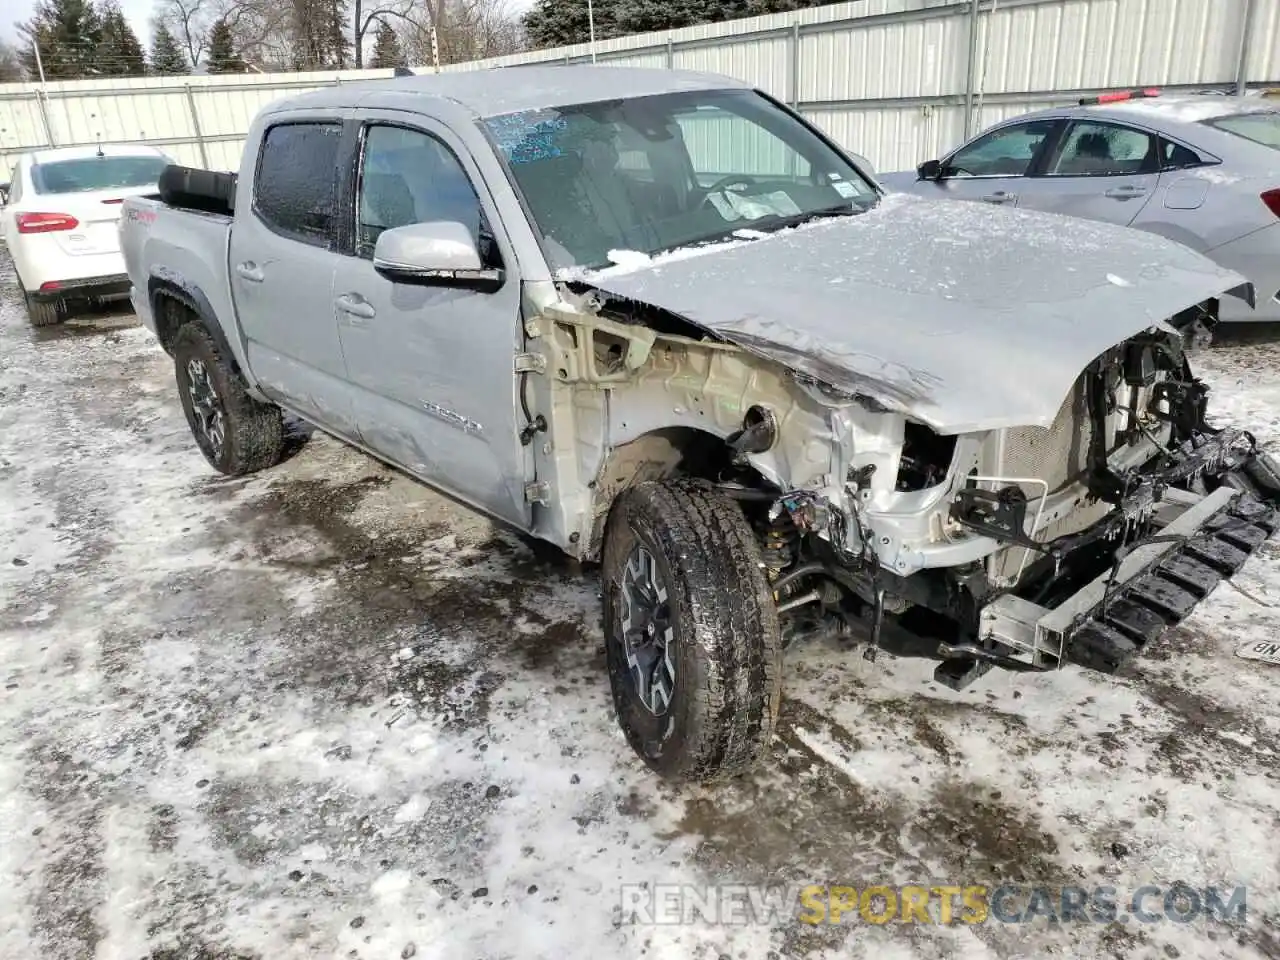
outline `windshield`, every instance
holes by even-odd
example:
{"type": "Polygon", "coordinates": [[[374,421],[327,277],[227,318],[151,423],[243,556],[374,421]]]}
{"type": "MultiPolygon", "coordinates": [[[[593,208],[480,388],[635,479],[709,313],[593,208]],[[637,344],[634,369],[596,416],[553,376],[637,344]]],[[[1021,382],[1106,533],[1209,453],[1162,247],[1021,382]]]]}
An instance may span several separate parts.
{"type": "Polygon", "coordinates": [[[1260,112],[1255,113],[1230,115],[1207,121],[1209,125],[1274,149],[1280,149],[1280,112],[1260,112]]]}
{"type": "Polygon", "coordinates": [[[674,248],[729,238],[740,230],[769,231],[819,216],[848,215],[874,206],[879,193],[849,162],[799,121],[753,91],[708,91],[677,93],[534,110],[491,117],[484,121],[544,240],[544,249],[554,268],[599,268],[632,251],[651,255],[674,248]]]}
{"type": "Polygon", "coordinates": [[[85,158],[38,163],[32,167],[32,179],[35,192],[41,194],[59,194],[156,185],[162,171],[169,161],[160,156],[96,156],[85,158]]]}

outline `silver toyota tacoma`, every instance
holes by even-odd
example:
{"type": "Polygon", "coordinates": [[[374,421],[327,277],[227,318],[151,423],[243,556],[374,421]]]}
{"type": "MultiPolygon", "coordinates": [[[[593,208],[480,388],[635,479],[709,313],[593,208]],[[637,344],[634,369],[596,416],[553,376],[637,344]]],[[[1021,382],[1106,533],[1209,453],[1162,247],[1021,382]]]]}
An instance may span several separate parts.
{"type": "Polygon", "coordinates": [[[601,567],[608,669],[620,724],[635,751],[660,775],[695,780],[741,769],[766,751],[779,709],[784,645],[818,621],[850,626],[869,660],[882,651],[933,656],[938,680],[959,689],[993,668],[1048,672],[1070,663],[1113,672],[1233,574],[1277,526],[1280,475],[1249,433],[1212,427],[1188,355],[1209,341],[1222,297],[1253,298],[1248,282],[1189,249],[1149,234],[1069,218],[889,196],[819,129],[765,93],[722,77],[660,70],[532,67],[345,84],[270,105],[252,123],[238,175],[168,167],[157,197],[127,199],[120,227],[136,311],[174,361],[179,395],[197,443],[214,469],[237,476],[280,462],[285,410],[500,521],[601,567]]]}

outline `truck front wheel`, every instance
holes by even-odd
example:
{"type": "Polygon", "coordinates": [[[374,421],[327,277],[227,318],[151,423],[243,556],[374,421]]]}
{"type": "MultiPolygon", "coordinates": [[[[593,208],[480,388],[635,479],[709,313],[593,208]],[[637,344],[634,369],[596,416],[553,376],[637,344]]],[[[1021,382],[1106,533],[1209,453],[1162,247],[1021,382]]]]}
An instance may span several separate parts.
{"type": "Polygon", "coordinates": [[[707,484],[688,479],[637,484],[620,495],[611,510],[603,549],[604,617],[608,666],[617,719],[633,749],[656,773],[674,780],[703,781],[744,770],[767,752],[781,698],[781,642],[778,615],[762,569],[758,543],[739,506],[707,484]]]}
{"type": "Polygon", "coordinates": [[[178,332],[173,341],[172,352],[181,403],[194,438],[209,464],[223,474],[236,477],[277,465],[283,457],[285,449],[282,415],[279,407],[257,401],[248,394],[240,377],[229,364],[206,329],[198,323],[187,323],[178,332]]]}

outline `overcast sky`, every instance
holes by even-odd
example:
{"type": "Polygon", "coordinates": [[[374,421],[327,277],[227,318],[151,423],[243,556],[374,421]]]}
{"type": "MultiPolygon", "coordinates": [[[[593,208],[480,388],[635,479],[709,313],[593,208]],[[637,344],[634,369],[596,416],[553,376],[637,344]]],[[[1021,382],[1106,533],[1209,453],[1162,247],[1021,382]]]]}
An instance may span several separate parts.
{"type": "MultiPolygon", "coordinates": [[[[31,17],[35,4],[34,0],[0,0],[0,36],[12,42],[19,38],[14,26],[15,22],[24,22],[31,17]]],[[[122,9],[138,37],[145,45],[149,45],[151,32],[150,19],[154,10],[155,0],[119,0],[122,9]]],[[[532,4],[533,0],[508,0],[509,7],[514,11],[526,9],[532,4]]]]}

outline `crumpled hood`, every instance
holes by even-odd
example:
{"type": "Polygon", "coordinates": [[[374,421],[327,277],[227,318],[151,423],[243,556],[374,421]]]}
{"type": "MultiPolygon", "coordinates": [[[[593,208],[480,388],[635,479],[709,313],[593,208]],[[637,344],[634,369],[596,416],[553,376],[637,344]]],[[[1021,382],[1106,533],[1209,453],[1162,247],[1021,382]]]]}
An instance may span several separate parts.
{"type": "Polygon", "coordinates": [[[584,278],[602,291],[666,309],[717,336],[845,391],[860,393],[946,433],[1051,423],[1081,371],[1105,350],[1199,302],[1247,285],[1247,280],[1185,247],[1144,232],[1062,216],[1003,210],[971,202],[936,202],[894,193],[867,214],[810,224],[755,240],[674,253],[645,264],[608,268],[584,278]]]}

